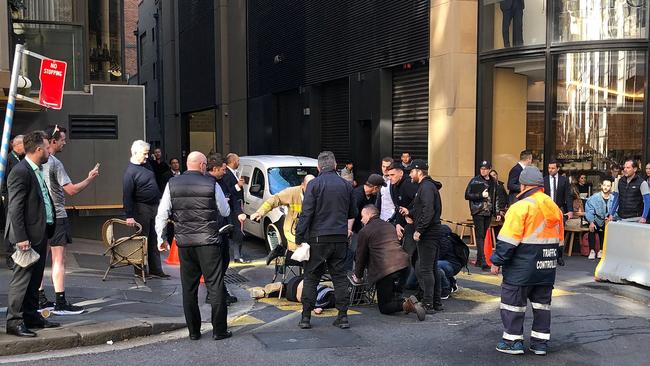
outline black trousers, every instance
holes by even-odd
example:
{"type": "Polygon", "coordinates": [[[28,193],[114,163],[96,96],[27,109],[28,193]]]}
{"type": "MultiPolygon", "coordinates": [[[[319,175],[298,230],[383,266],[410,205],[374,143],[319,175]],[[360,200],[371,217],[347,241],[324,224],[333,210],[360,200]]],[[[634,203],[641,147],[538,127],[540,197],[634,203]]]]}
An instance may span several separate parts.
{"type": "Polygon", "coordinates": [[[523,45],[523,0],[513,0],[513,7],[510,9],[502,10],[503,15],[502,24],[502,34],[504,47],[510,47],[509,27],[511,22],[513,26],[513,42],[514,46],[519,46],[523,45]]]}
{"type": "MultiPolygon", "coordinates": [[[[230,251],[229,240],[227,235],[222,235],[221,238],[222,241],[220,245],[222,252],[222,261],[223,263],[222,268],[222,272],[225,280],[225,278],[226,272],[229,266],[230,258],[230,251]]],[[[224,296],[228,296],[229,292],[224,282],[224,296]]]]}
{"type": "Polygon", "coordinates": [[[423,297],[422,302],[426,304],[437,304],[441,303],[441,291],[440,286],[436,286],[437,271],[436,271],[439,247],[438,241],[432,238],[422,238],[417,242],[417,250],[418,254],[416,264],[418,282],[420,287],[424,294],[423,297]]]}
{"type": "Polygon", "coordinates": [[[233,251],[233,257],[235,260],[243,258],[242,245],[243,247],[243,234],[241,230],[241,225],[237,217],[232,215],[229,217],[229,221],[234,227],[234,231],[233,229],[232,234],[230,237],[229,244],[233,251]]]}
{"type": "Polygon", "coordinates": [[[602,251],[604,240],[604,228],[595,227],[597,229],[593,232],[589,232],[588,235],[588,239],[590,250],[595,250],[596,249],[595,240],[596,235],[598,235],[600,244],[600,248],[602,251]]]}
{"type": "Polygon", "coordinates": [[[208,293],[209,301],[212,307],[211,319],[214,334],[224,334],[227,329],[227,308],[224,296],[224,275],[222,255],[222,247],[218,244],[192,247],[179,247],[180,270],[184,313],[190,335],[200,335],[201,321],[201,316],[198,301],[198,290],[201,274],[204,278],[208,293]]]}
{"type": "Polygon", "coordinates": [[[530,300],[533,313],[533,320],[531,334],[531,344],[533,345],[547,342],[550,338],[550,326],[551,322],[550,311],[553,285],[518,286],[502,283],[500,313],[504,328],[503,339],[509,341],[516,341],[524,339],[524,332],[523,327],[528,299],[530,300]]]}
{"type": "Polygon", "coordinates": [[[486,264],[486,261],[484,257],[484,241],[491,222],[491,216],[473,215],[472,217],[474,225],[476,237],[477,254],[476,265],[478,266],[486,264]]]}
{"type": "Polygon", "coordinates": [[[349,305],[349,284],[344,267],[347,250],[347,242],[332,242],[330,243],[310,243],[310,258],[304,265],[304,279],[302,296],[303,314],[307,315],[313,310],[315,306],[317,286],[323,274],[328,270],[334,285],[336,303],[336,307],[339,313],[346,313],[349,305]]]}
{"type": "Polygon", "coordinates": [[[7,316],[7,327],[14,327],[19,326],[23,322],[27,325],[41,322],[42,318],[38,311],[38,290],[42,281],[47,257],[47,235],[44,235],[44,239],[37,245],[32,247],[40,256],[39,260],[34,264],[27,268],[23,268],[17,265],[14,267],[13,276],[9,284],[7,316]]]}
{"type": "Polygon", "coordinates": [[[148,271],[152,273],[162,273],[162,266],[160,257],[160,253],[157,247],[157,235],[155,231],[155,217],[157,213],[157,205],[146,204],[142,203],[136,203],[135,208],[136,212],[134,217],[135,221],[142,225],[142,235],[148,237],[147,245],[148,271]]]}
{"type": "Polygon", "coordinates": [[[383,314],[391,314],[404,310],[402,305],[404,300],[402,296],[403,285],[409,270],[408,266],[406,268],[388,275],[377,281],[375,285],[379,310],[383,314]]]}

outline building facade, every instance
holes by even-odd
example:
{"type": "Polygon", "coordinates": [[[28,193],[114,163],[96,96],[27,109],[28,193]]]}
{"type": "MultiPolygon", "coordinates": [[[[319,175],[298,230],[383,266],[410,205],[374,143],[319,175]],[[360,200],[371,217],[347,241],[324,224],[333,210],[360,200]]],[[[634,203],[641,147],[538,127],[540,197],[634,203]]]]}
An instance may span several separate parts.
{"type": "MultiPolygon", "coordinates": [[[[67,61],[67,67],[62,110],[52,110],[24,101],[17,101],[12,135],[21,134],[55,124],[68,128],[68,144],[60,157],[73,181],[81,181],[97,163],[101,163],[102,177],[80,194],[65,200],[68,205],[90,211],[85,215],[94,215],[94,209],[115,208],[114,212],[103,212],[103,214],[121,214],[122,197],[121,178],[130,158],[130,145],[133,140],[144,138],[144,89],[140,86],[126,85],[124,69],[124,33],[123,24],[124,4],[122,0],[83,1],[79,0],[25,0],[4,2],[0,10],[0,82],[3,92],[0,92],[0,112],[4,117],[15,43],[23,44],[27,50],[52,58],[67,61]]],[[[20,73],[32,81],[31,90],[19,90],[20,94],[37,97],[40,89],[39,73],[40,59],[24,56],[20,73]]]]}

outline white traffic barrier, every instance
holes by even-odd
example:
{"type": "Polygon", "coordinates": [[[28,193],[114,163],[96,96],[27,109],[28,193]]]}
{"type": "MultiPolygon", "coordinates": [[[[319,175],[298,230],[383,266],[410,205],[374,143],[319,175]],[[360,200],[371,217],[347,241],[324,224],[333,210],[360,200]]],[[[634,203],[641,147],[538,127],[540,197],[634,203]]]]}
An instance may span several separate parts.
{"type": "Polygon", "coordinates": [[[595,271],[596,280],[608,281],[618,283],[632,282],[646,286],[650,286],[650,225],[630,222],[620,222],[611,222],[606,226],[603,250],[603,256],[595,271]]]}

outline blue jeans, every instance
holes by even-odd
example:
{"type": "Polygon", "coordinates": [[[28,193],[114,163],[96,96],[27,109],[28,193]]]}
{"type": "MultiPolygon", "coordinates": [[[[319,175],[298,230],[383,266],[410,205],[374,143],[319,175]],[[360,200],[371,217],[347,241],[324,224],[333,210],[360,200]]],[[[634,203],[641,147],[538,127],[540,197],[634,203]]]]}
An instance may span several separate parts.
{"type": "Polygon", "coordinates": [[[455,279],[454,276],[459,273],[461,268],[454,264],[448,261],[444,260],[438,260],[437,267],[440,277],[441,287],[442,291],[450,291],[452,283],[455,283],[455,279]]]}

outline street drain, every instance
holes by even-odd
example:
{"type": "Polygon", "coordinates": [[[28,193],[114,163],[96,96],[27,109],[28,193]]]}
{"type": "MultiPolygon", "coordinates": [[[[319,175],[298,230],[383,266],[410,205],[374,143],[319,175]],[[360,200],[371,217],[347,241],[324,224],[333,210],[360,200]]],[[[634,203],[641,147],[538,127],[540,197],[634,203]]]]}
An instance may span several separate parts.
{"type": "Polygon", "coordinates": [[[241,283],[248,282],[248,279],[231,269],[228,269],[225,275],[224,282],[227,284],[236,284],[241,283]]]}

